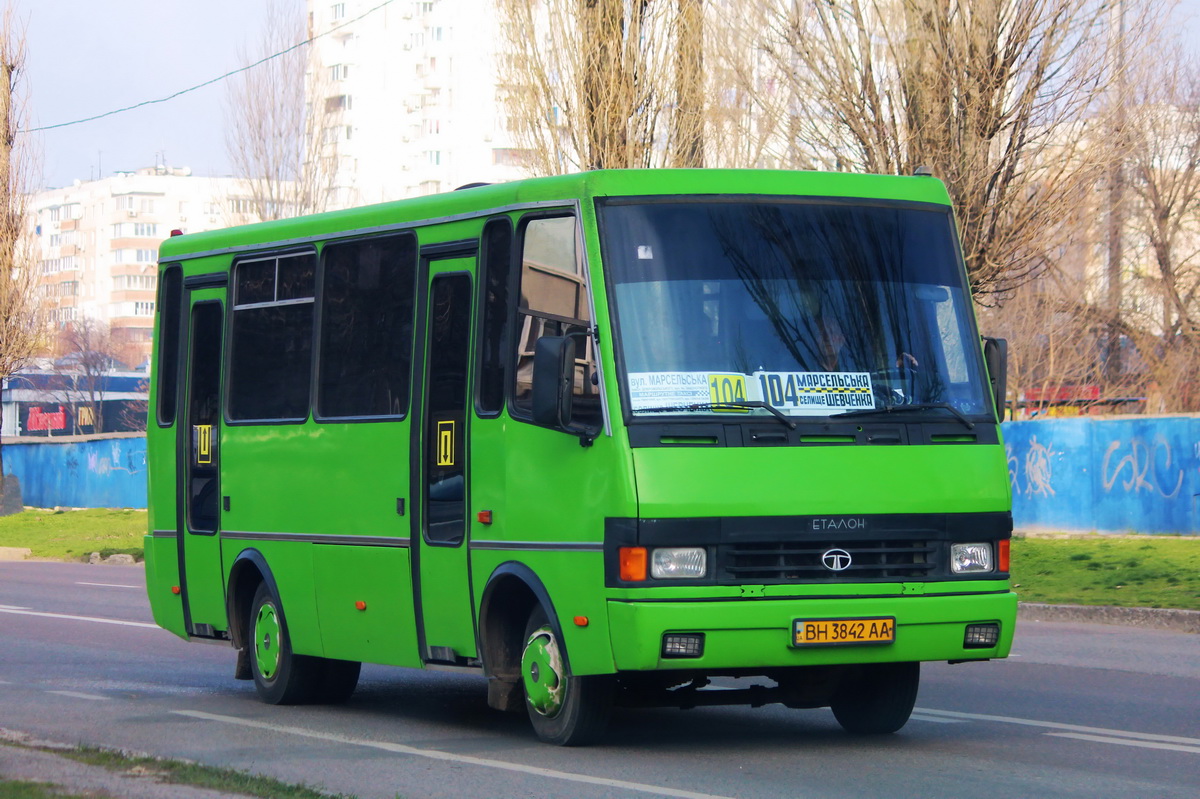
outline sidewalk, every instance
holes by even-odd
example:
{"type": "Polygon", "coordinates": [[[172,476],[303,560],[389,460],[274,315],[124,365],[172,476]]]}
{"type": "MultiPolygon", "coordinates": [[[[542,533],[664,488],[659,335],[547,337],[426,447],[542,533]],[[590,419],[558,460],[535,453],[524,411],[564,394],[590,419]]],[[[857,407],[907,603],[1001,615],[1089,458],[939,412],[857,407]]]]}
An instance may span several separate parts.
{"type": "Polygon", "coordinates": [[[1025,602],[1018,602],[1018,619],[1026,621],[1078,622],[1130,626],[1200,634],[1200,611],[1176,609],[1132,607],[1059,605],[1025,602]]]}

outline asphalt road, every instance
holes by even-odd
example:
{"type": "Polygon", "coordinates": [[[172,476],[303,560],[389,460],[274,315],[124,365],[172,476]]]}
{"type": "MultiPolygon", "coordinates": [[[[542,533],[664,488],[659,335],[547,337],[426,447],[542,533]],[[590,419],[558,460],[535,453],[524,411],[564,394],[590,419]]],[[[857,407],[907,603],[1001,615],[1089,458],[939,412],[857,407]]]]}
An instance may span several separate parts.
{"type": "Polygon", "coordinates": [[[247,770],[362,797],[790,797],[1148,797],[1200,796],[1200,635],[1099,625],[1030,622],[1019,627],[1011,660],[980,664],[926,664],[914,719],[897,735],[867,740],[844,735],[828,710],[789,710],[781,706],[617,711],[606,741],[588,749],[563,749],[537,743],[524,717],[488,710],[483,681],[476,677],[366,666],[359,689],[345,707],[273,707],[259,703],[251,683],[233,681],[233,652],[229,647],[185,643],[151,623],[140,567],[21,562],[0,564],[0,726],[59,741],[122,748],[247,770]]]}

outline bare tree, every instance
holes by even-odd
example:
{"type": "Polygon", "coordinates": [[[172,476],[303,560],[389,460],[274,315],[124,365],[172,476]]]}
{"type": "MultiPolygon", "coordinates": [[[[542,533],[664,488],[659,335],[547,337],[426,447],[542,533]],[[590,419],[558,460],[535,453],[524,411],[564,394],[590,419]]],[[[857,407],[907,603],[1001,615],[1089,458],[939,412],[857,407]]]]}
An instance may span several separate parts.
{"type": "MultiPolygon", "coordinates": [[[[32,184],[34,159],[28,135],[17,136],[25,119],[23,96],[19,91],[25,51],[24,29],[17,23],[10,5],[0,20],[0,378],[9,378],[44,346],[46,329],[37,287],[36,250],[30,240],[25,218],[27,191],[32,184]]],[[[3,465],[0,457],[0,480],[3,480],[3,465]]]]}
{"type": "Polygon", "coordinates": [[[269,0],[266,27],[258,47],[242,59],[253,66],[229,84],[226,100],[226,147],[235,172],[247,181],[252,214],[263,221],[328,210],[334,199],[338,167],[337,142],[343,134],[342,121],[345,97],[330,94],[331,81],[316,57],[311,44],[302,44],[310,38],[295,0],[269,0]]]}
{"type": "Polygon", "coordinates": [[[51,389],[60,402],[74,408],[76,433],[82,427],[91,427],[93,433],[102,433],[105,429],[104,409],[105,381],[107,375],[119,366],[116,354],[117,346],[109,326],[103,321],[87,318],[69,323],[61,332],[59,344],[61,357],[56,361],[51,389]]]}
{"type": "Polygon", "coordinates": [[[1062,407],[1070,407],[1075,412],[1084,412],[1101,401],[1102,352],[1107,319],[1100,306],[1089,301],[1084,271],[1080,269],[1058,268],[1014,289],[1002,308],[984,307],[980,309],[980,323],[989,334],[1005,338],[1009,341],[1008,391],[1013,417],[1043,415],[1062,412],[1062,407]]]}
{"type": "Polygon", "coordinates": [[[529,152],[527,165],[534,174],[556,174],[581,169],[704,165],[705,157],[704,15],[701,0],[498,0],[505,42],[501,68],[506,113],[518,143],[529,152]]]}
{"type": "MultiPolygon", "coordinates": [[[[146,399],[126,400],[122,405],[117,415],[118,429],[122,430],[144,432],[147,426],[149,405],[146,399]]],[[[138,383],[137,388],[138,392],[145,394],[149,389],[148,381],[143,380],[138,383]]]]}
{"type": "MultiPolygon", "coordinates": [[[[762,53],[772,67],[767,78],[747,88],[767,113],[784,117],[773,125],[787,134],[778,143],[780,163],[795,167],[907,174],[924,164],[947,183],[958,215],[967,264],[977,298],[994,301],[1047,266],[1061,240],[1061,209],[1084,202],[1114,158],[1106,110],[1118,107],[1126,98],[1112,95],[1114,67],[1107,49],[1111,4],[1098,0],[769,0],[747,8],[734,3],[728,22],[745,32],[739,51],[762,53]]],[[[1132,44],[1144,43],[1152,16],[1148,10],[1126,34],[1132,44]]]]}
{"type": "Polygon", "coordinates": [[[1200,370],[1200,65],[1179,55],[1163,59],[1161,67],[1139,86],[1129,114],[1127,133],[1132,148],[1126,165],[1131,196],[1124,234],[1129,243],[1125,266],[1130,275],[1122,310],[1122,330],[1137,347],[1151,394],[1155,395],[1152,411],[1200,411],[1200,388],[1195,377],[1200,370]]]}

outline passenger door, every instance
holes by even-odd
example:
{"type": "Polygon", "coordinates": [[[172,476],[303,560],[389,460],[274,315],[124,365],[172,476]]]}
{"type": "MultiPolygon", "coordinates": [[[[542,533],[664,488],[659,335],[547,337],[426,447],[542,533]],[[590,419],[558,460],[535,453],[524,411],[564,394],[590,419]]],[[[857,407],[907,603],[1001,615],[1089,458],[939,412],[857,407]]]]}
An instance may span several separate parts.
{"type": "Polygon", "coordinates": [[[467,553],[469,487],[467,415],[473,296],[471,273],[475,258],[442,257],[434,260],[425,257],[425,271],[423,372],[413,409],[419,409],[413,427],[415,515],[412,540],[416,563],[415,586],[420,620],[422,657],[426,660],[458,664],[477,655],[467,553]]]}
{"type": "Polygon", "coordinates": [[[224,324],[223,289],[190,291],[188,304],[186,388],[180,397],[179,449],[185,460],[178,485],[178,506],[180,511],[181,583],[188,633],[201,636],[213,636],[213,625],[224,628],[226,616],[219,533],[221,499],[220,490],[221,356],[224,324]]]}

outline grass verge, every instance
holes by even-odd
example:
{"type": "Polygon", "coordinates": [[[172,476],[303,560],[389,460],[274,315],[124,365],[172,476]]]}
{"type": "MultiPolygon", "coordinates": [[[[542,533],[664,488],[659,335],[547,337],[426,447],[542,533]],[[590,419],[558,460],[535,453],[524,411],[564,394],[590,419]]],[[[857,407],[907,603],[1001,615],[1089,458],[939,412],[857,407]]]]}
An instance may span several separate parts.
{"type": "Polygon", "coordinates": [[[161,782],[190,786],[271,799],[354,799],[343,794],[329,794],[301,785],[288,784],[274,779],[231,769],[208,766],[184,761],[129,754],[99,748],[82,746],[76,749],[60,752],[65,756],[83,763],[102,767],[110,771],[152,777],[161,782]]]}
{"type": "Polygon", "coordinates": [[[71,793],[64,793],[58,790],[56,786],[48,783],[0,779],[0,799],[93,799],[95,794],[88,795],[71,793]]]}
{"type": "Polygon", "coordinates": [[[1017,538],[1012,543],[1011,574],[1020,600],[1040,603],[1188,609],[1200,611],[1200,540],[1158,536],[1117,538],[1095,535],[1071,539],[1017,538]]]}
{"type": "MultiPolygon", "coordinates": [[[[1069,604],[1175,608],[1200,610],[1200,540],[1169,536],[1113,537],[1094,535],[1066,539],[1016,538],[1012,546],[1012,573],[1021,601],[1069,604]]],[[[146,530],[146,511],[93,509],[73,511],[26,510],[22,513],[0,519],[0,546],[29,547],[33,557],[66,560],[84,560],[90,552],[99,551],[105,556],[122,551],[142,559],[142,538],[146,530]]]]}
{"type": "MultiPolygon", "coordinates": [[[[43,751],[118,773],[168,784],[189,786],[266,799],[355,799],[345,794],[330,794],[302,785],[297,785],[232,769],[207,766],[186,761],[158,758],[87,746],[71,748],[55,745],[10,740],[5,741],[10,745],[43,751]]],[[[33,799],[96,796],[92,793],[78,794],[68,793],[74,786],[0,779],[0,799],[33,799]]]]}
{"type": "Polygon", "coordinates": [[[123,509],[49,510],[28,509],[21,513],[0,518],[0,546],[30,548],[32,557],[62,560],[85,560],[91,552],[100,551],[103,557],[116,553],[132,554],[138,560],[143,559],[143,540],[147,527],[146,511],[123,509]]]}

